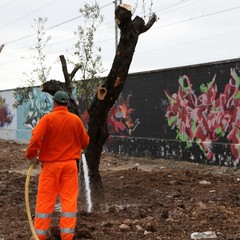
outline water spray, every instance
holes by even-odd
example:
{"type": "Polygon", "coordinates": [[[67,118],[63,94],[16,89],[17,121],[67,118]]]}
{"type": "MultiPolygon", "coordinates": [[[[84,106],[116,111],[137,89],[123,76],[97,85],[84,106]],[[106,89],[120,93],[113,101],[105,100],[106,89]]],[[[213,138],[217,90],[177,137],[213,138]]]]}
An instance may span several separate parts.
{"type": "Polygon", "coordinates": [[[87,206],[87,212],[91,212],[92,210],[92,205],[91,194],[90,183],[88,169],[86,158],[84,153],[82,153],[82,157],[83,171],[84,175],[85,189],[86,198],[87,206]]]}

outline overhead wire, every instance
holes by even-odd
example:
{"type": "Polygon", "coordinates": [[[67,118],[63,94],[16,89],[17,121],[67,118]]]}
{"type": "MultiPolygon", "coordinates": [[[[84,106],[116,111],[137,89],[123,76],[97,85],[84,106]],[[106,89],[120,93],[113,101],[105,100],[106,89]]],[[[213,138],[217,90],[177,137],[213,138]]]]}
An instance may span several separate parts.
{"type": "MultiPolygon", "coordinates": [[[[47,30],[45,31],[50,30],[65,24],[69,22],[73,21],[83,16],[84,15],[79,15],[79,16],[72,18],[58,24],[51,26],[45,29],[47,30]]],[[[26,39],[32,37],[36,35],[36,33],[32,33],[32,34],[27,35],[13,40],[6,43],[3,45],[7,45],[26,39]]],[[[51,44],[47,44],[47,47],[49,47],[65,42],[73,40],[75,38],[70,38],[72,39],[69,39],[61,41],[51,44]]],[[[100,9],[102,9],[110,5],[112,5],[112,3],[108,3],[110,4],[106,4],[100,7],[100,9]]],[[[24,47],[23,52],[26,51],[27,51],[26,47],[24,47]]],[[[1,64],[0,65],[5,65],[5,63],[1,64]]],[[[60,51],[59,49],[58,53],[60,51]]],[[[18,61],[20,61],[19,59],[18,61]]]]}
{"type": "Polygon", "coordinates": [[[191,2],[189,1],[183,3],[186,3],[181,5],[179,4],[178,3],[174,9],[165,7],[165,8],[162,9],[160,8],[154,12],[156,13],[161,12],[162,15],[161,16],[172,11],[174,11],[187,7],[187,6],[192,5],[198,2],[200,2],[203,0],[196,0],[192,1],[191,2]]]}
{"type": "Polygon", "coordinates": [[[154,11],[156,13],[162,11],[160,12],[170,9],[179,5],[181,5],[185,3],[191,1],[189,0],[180,0],[182,1],[177,1],[168,5],[161,6],[160,8],[154,11]]]}
{"type": "MultiPolygon", "coordinates": [[[[194,43],[203,41],[216,38],[221,37],[239,32],[240,32],[240,28],[238,28],[238,29],[222,33],[216,34],[212,36],[205,37],[189,41],[186,41],[178,44],[161,47],[159,47],[156,49],[146,51],[138,53],[139,54],[144,54],[147,52],[157,52],[157,51],[166,49],[173,48],[194,43]]],[[[234,7],[209,13],[208,14],[204,14],[200,16],[193,17],[172,23],[164,25],[157,27],[155,27],[153,31],[158,31],[156,30],[160,29],[184,23],[191,21],[197,20],[203,18],[209,17],[214,15],[223,13],[231,11],[240,9],[240,6],[236,6],[238,7],[234,7]]]]}
{"type": "MultiPolygon", "coordinates": [[[[196,20],[202,18],[208,17],[214,15],[230,11],[236,10],[240,8],[240,6],[237,7],[231,8],[230,8],[207,14],[206,14],[199,16],[193,18],[193,17],[176,22],[172,23],[162,26],[157,27],[155,30],[161,28],[168,27],[174,25],[180,24],[186,22],[196,20]]],[[[219,34],[215,36],[205,37],[207,38],[202,38],[198,40],[194,40],[179,44],[175,46],[172,46],[172,47],[180,46],[181,45],[188,44],[200,41],[209,39],[214,38],[218,36],[221,36],[229,34],[240,31],[240,29],[238,29],[238,30],[230,32],[219,34]]],[[[52,29],[67,23],[81,17],[82,16],[78,16],[68,20],[47,28],[47,30],[52,29]]],[[[168,10],[174,6],[179,6],[180,3],[179,2],[175,2],[175,5],[163,6],[164,7],[158,9],[155,11],[153,12],[158,12],[162,10],[163,11],[168,10]]],[[[35,35],[36,34],[31,34],[15,40],[14,40],[8,43],[6,44],[8,44],[27,38],[35,35]]],[[[63,50],[58,50],[57,52],[53,52],[56,53],[61,51],[65,51],[73,49],[74,47],[72,48],[66,48],[63,50]]],[[[112,4],[112,2],[101,7],[102,8],[106,7],[112,4]]],[[[100,42],[112,40],[115,38],[110,38],[106,40],[103,40],[100,42]]],[[[59,42],[54,43],[56,44],[50,44],[49,46],[55,45],[61,43],[59,42]]],[[[189,0],[184,0],[184,3],[190,3],[189,0]]],[[[159,49],[167,48],[170,48],[171,46],[167,46],[159,49]]],[[[64,40],[60,42],[68,41],[70,40],[68,40],[64,40]]],[[[98,43],[99,41],[95,42],[98,43]]],[[[155,50],[152,51],[156,51],[156,48],[155,50]]],[[[196,0],[198,1],[200,0],[196,0]]]]}
{"type": "Polygon", "coordinates": [[[217,38],[232,34],[240,32],[240,27],[239,29],[223,33],[216,34],[212,36],[205,37],[193,40],[183,42],[178,44],[161,47],[156,48],[158,49],[149,50],[144,52],[137,53],[140,54],[145,54],[146,52],[150,53],[151,52],[156,52],[160,50],[164,50],[169,48],[173,48],[181,46],[190,44],[203,41],[215,38],[217,38]]]}
{"type": "MultiPolygon", "coordinates": [[[[67,23],[71,22],[79,18],[83,17],[83,15],[78,15],[80,16],[77,16],[73,18],[67,20],[57,24],[49,27],[45,29],[47,30],[45,31],[50,30],[63,25],[67,23]]],[[[31,34],[16,39],[5,43],[5,45],[8,45],[22,40],[33,36],[37,34],[35,33],[31,34]]],[[[104,8],[112,4],[113,3],[110,3],[105,5],[101,7],[100,8],[100,9],[104,8]]],[[[53,0],[55,1],[57,0],[53,0]]],[[[1,30],[1,26],[0,28],[1,30]]]]}
{"type": "MultiPolygon", "coordinates": [[[[236,10],[240,8],[240,6],[237,7],[231,8],[230,8],[223,10],[219,10],[221,11],[214,12],[207,14],[206,14],[199,16],[193,17],[179,21],[172,23],[157,27],[154,29],[155,31],[160,28],[163,28],[179,24],[204,18],[218,14],[224,13],[230,11],[236,10]]],[[[223,36],[230,34],[235,33],[240,31],[240,29],[239,29],[232,31],[218,34],[213,36],[201,38],[196,40],[188,41],[187,42],[172,46],[173,47],[174,47],[178,46],[192,43],[197,42],[204,40],[210,39],[218,37],[223,36]]],[[[105,41],[111,40],[115,39],[114,38],[110,38],[105,41]]],[[[170,48],[171,46],[167,47],[160,48],[162,49],[166,48],[170,48]]],[[[96,43],[99,43],[101,41],[96,41],[96,43]]],[[[156,51],[156,48],[155,50],[152,51],[156,51]]]]}
{"type": "MultiPolygon", "coordinates": [[[[76,17],[75,17],[60,23],[52,26],[46,29],[47,30],[49,30],[60,26],[75,20],[83,16],[84,15],[80,15],[76,17]]],[[[110,3],[105,5],[101,7],[99,8],[102,9],[112,4],[113,3],[110,3]]]]}
{"type": "MultiPolygon", "coordinates": [[[[83,16],[84,15],[80,15],[73,18],[69,19],[65,21],[49,27],[50,28],[46,28],[46,31],[61,26],[65,24],[73,21],[83,16]]],[[[19,19],[14,21],[14,22],[9,23],[3,26],[0,26],[0,29],[11,24],[15,23],[19,20],[24,18],[46,7],[56,1],[57,0],[53,0],[53,1],[46,5],[24,16],[19,19]]],[[[175,1],[177,2],[170,4],[172,5],[167,5],[156,11],[154,12],[162,11],[160,10],[165,10],[176,6],[183,3],[190,1],[191,0],[182,0],[180,1],[175,1]]],[[[25,39],[33,36],[37,34],[35,33],[33,33],[10,41],[5,43],[5,45],[8,45],[25,39]]],[[[112,1],[111,3],[109,3],[100,7],[100,9],[102,9],[110,5],[112,5],[112,1]]]]}
{"type": "MultiPolygon", "coordinates": [[[[171,7],[179,5],[179,3],[186,2],[191,1],[189,0],[181,0],[181,2],[177,1],[174,3],[176,3],[174,6],[173,2],[171,5],[166,5],[160,9],[164,9],[163,10],[171,8],[171,7]]],[[[67,23],[76,19],[82,16],[78,16],[78,17],[73,18],[59,24],[57,24],[53,26],[46,29],[47,30],[57,27],[63,24],[67,23]]],[[[98,41],[95,42],[98,43],[108,41],[113,39],[115,38],[111,38],[107,39],[98,41]]],[[[57,52],[53,52],[56,53],[72,49],[74,49],[74,47],[66,49],[58,50],[57,52]]],[[[104,5],[99,9],[101,9],[108,6],[112,4],[112,3],[104,5]]],[[[54,44],[47,45],[50,46],[55,45],[59,43],[56,43],[54,44]]],[[[113,28],[116,26],[113,26],[115,25],[111,26],[113,28]]],[[[68,41],[67,39],[66,41],[68,41]]],[[[63,42],[65,42],[64,40],[63,42]]]]}
{"type": "Polygon", "coordinates": [[[51,3],[46,4],[43,6],[31,12],[26,15],[22,16],[22,17],[15,20],[11,22],[4,25],[0,26],[0,29],[2,29],[17,22],[18,22],[23,19],[30,16],[35,13],[47,7],[53,3],[54,2],[58,0],[54,0],[50,2],[51,3]]]}
{"type": "MultiPolygon", "coordinates": [[[[46,28],[46,31],[52,29],[53,29],[60,26],[75,20],[83,16],[81,15],[80,15],[73,18],[67,20],[58,24],[52,26],[48,28],[46,28]]],[[[3,44],[7,45],[21,41],[28,38],[32,37],[36,35],[36,33],[32,33],[32,34],[27,35],[13,40],[5,43],[3,44]]],[[[165,10],[183,3],[191,1],[189,0],[182,0],[180,1],[176,1],[173,3],[169,5],[164,5],[161,9],[161,10],[165,10]]],[[[109,3],[100,7],[100,9],[102,9],[110,5],[112,5],[112,1],[111,3],[109,3]]],[[[114,25],[110,27],[112,28],[116,27],[114,25]]],[[[55,0],[50,3],[57,1],[55,0]]],[[[158,9],[156,12],[159,11],[158,9]]]]}
{"type": "MultiPolygon", "coordinates": [[[[75,20],[79,18],[83,17],[83,15],[80,15],[75,17],[62,22],[55,25],[51,26],[45,29],[47,30],[45,31],[53,29],[60,26],[75,20]]],[[[8,45],[25,39],[32,37],[36,35],[36,33],[33,33],[13,40],[5,43],[4,45],[8,45]]],[[[55,44],[49,44],[46,46],[50,47],[54,45],[61,43],[59,42],[63,42],[70,41],[68,40],[70,39],[66,40],[54,43],[55,44]]],[[[106,4],[100,7],[100,9],[102,9],[110,5],[112,5],[112,1],[111,3],[106,4]]],[[[1,64],[0,65],[4,65],[9,64],[9,62],[5,62],[1,64]]],[[[14,60],[14,62],[23,60],[22,59],[22,58],[18,60],[14,60]]],[[[26,47],[25,46],[23,52],[26,51],[27,51],[26,47]]],[[[57,1],[55,0],[50,3],[57,1]]],[[[38,12],[40,9],[39,7],[38,12]]],[[[26,57],[29,58],[30,60],[30,57],[26,57]]],[[[49,2],[48,6],[50,4],[49,2]]],[[[24,18],[26,16],[25,14],[24,18]]],[[[60,51],[59,49],[58,53],[60,51]]]]}
{"type": "Polygon", "coordinates": [[[214,12],[207,14],[202,15],[194,17],[192,17],[185,19],[172,23],[171,23],[157,27],[156,26],[155,30],[161,28],[163,28],[171,26],[176,25],[187,22],[196,20],[207,17],[212,16],[214,15],[223,13],[231,11],[240,9],[240,6],[236,7],[230,8],[227,9],[214,12]]]}
{"type": "MultiPolygon", "coordinates": [[[[196,42],[204,41],[209,39],[213,39],[219,37],[225,36],[231,34],[236,33],[240,31],[240,29],[236,29],[238,30],[235,30],[215,35],[188,41],[177,44],[170,45],[168,46],[158,47],[152,50],[137,52],[135,54],[136,56],[148,53],[160,51],[164,49],[174,48],[180,46],[181,46],[189,44],[193,44],[196,42]]],[[[198,19],[205,18],[218,14],[235,10],[239,10],[240,6],[236,6],[238,7],[230,8],[206,14],[203,14],[200,16],[193,17],[172,23],[157,27],[155,25],[152,31],[154,31],[160,28],[164,28],[180,24],[187,22],[193,21],[198,19]]],[[[166,8],[162,11],[158,9],[154,12],[160,12],[163,14],[162,15],[167,13],[173,10],[175,11],[177,9],[185,7],[181,5],[176,5],[176,7],[172,8],[166,8]]],[[[48,29],[57,27],[70,21],[71,19],[68,20],[63,22],[50,27],[48,29]]],[[[1,65],[10,64],[14,62],[14,63],[22,61],[22,58],[17,60],[7,62],[7,63],[0,64],[1,65]]],[[[47,45],[50,46],[50,47],[61,43],[62,42],[68,41],[69,40],[66,40],[57,42],[47,45]]],[[[66,48],[63,50],[68,51],[74,49],[74,47],[69,47],[71,48],[66,48]]],[[[114,40],[114,38],[115,37],[104,40],[100,42],[114,40]]],[[[52,54],[64,51],[62,50],[56,50],[58,51],[54,51],[50,54],[52,54]]],[[[32,34],[21,38],[24,39],[28,37],[33,36],[36,34],[32,34]]],[[[188,4],[192,4],[188,1],[185,1],[185,5],[188,4]]],[[[26,61],[32,57],[25,57],[26,61]]],[[[75,18],[71,20],[74,22],[75,18]]],[[[111,26],[112,29],[115,26],[111,26]]],[[[99,41],[95,42],[99,44],[99,41]]],[[[80,17],[80,16],[76,18],[76,19],[80,17]]],[[[106,58],[105,61],[107,60],[108,61],[106,58]]],[[[202,0],[197,0],[200,1],[202,0]]],[[[107,4],[110,5],[112,4],[107,4]]]]}
{"type": "Polygon", "coordinates": [[[6,7],[10,5],[12,3],[16,1],[17,0],[13,0],[9,2],[4,5],[0,6],[0,10],[1,10],[6,7]]]}

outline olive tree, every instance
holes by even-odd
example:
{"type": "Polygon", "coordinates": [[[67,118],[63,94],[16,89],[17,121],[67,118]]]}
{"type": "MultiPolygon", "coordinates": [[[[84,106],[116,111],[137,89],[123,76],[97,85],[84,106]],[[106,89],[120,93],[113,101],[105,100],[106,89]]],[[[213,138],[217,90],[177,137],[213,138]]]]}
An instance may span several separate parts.
{"type": "MultiPolygon", "coordinates": [[[[120,31],[120,38],[112,66],[108,75],[98,87],[92,100],[87,110],[89,115],[88,128],[88,133],[90,137],[90,142],[85,152],[86,157],[89,169],[89,173],[92,193],[93,193],[93,203],[96,205],[98,198],[104,199],[104,191],[99,170],[100,160],[103,147],[109,135],[107,122],[108,114],[110,110],[119,96],[123,89],[125,84],[129,69],[140,34],[144,33],[149,30],[157,19],[156,15],[152,14],[147,22],[145,23],[144,19],[138,16],[132,19],[132,10],[130,5],[126,4],[119,4],[115,11],[115,19],[120,31]]],[[[58,90],[63,89],[71,95],[71,88],[64,87],[63,84],[56,81],[49,81],[43,84],[43,90],[52,94],[58,90]]],[[[71,79],[66,79],[65,77],[66,87],[71,79]]],[[[65,67],[66,76],[72,75],[67,72],[65,67]]],[[[75,67],[80,69],[81,65],[80,65],[75,67]]],[[[78,114],[76,109],[76,114],[78,114]]]]}

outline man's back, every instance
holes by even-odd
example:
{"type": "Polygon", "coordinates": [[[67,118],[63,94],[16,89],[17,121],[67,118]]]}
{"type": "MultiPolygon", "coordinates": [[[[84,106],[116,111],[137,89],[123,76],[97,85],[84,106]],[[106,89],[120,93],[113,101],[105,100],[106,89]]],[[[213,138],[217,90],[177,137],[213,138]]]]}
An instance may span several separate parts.
{"type": "Polygon", "coordinates": [[[32,132],[33,136],[30,142],[29,150],[31,155],[31,146],[35,146],[34,142],[41,145],[39,156],[39,161],[60,161],[72,159],[79,159],[81,150],[85,148],[89,142],[89,138],[87,134],[84,126],[82,122],[79,117],[69,112],[65,106],[59,106],[54,108],[52,112],[44,116],[32,132]]]}

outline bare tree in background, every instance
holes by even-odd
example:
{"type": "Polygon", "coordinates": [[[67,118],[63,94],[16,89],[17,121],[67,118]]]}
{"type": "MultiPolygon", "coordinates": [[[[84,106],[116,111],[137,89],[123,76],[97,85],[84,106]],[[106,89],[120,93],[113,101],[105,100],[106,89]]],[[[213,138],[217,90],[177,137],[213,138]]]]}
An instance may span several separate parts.
{"type": "Polygon", "coordinates": [[[36,43],[33,48],[30,49],[34,51],[33,60],[34,69],[29,73],[24,72],[23,75],[24,75],[23,82],[24,87],[19,87],[15,89],[14,88],[13,94],[15,98],[15,102],[13,106],[16,107],[20,105],[29,100],[29,95],[33,94],[33,89],[36,85],[37,84],[46,82],[52,68],[46,65],[46,60],[45,49],[48,42],[50,41],[51,37],[46,35],[45,26],[46,21],[47,23],[47,18],[43,18],[39,17],[40,18],[34,19],[34,24],[32,27],[36,33],[37,39],[36,43]]]}

